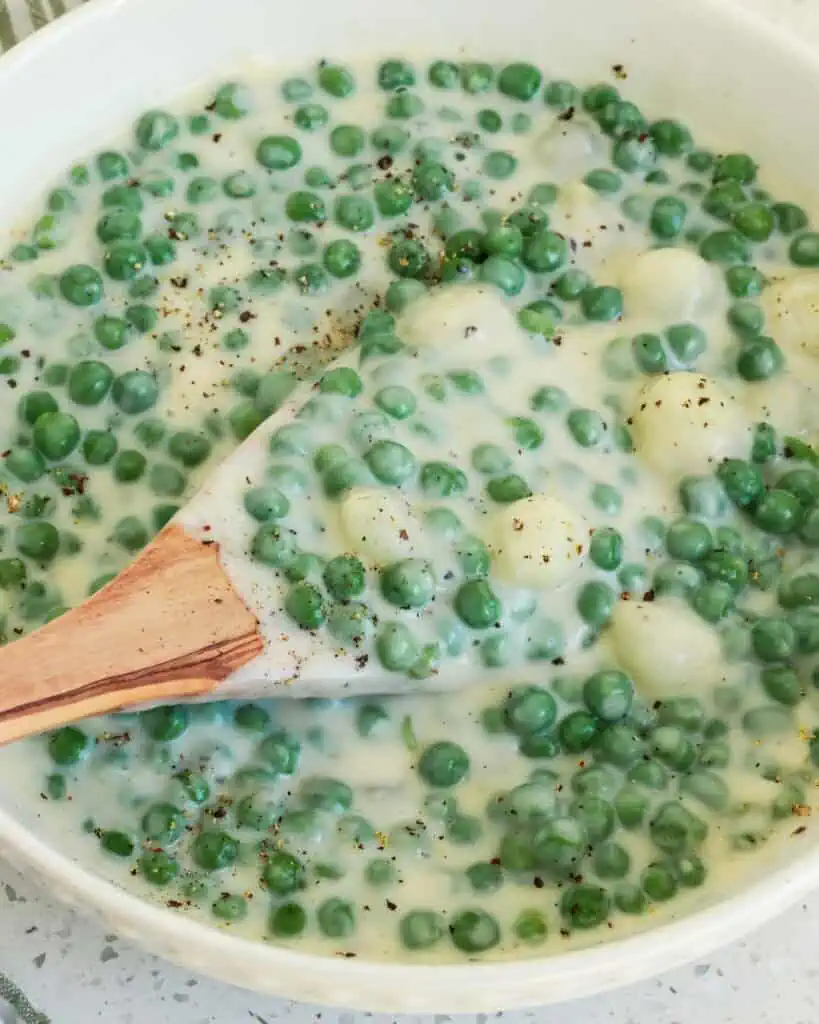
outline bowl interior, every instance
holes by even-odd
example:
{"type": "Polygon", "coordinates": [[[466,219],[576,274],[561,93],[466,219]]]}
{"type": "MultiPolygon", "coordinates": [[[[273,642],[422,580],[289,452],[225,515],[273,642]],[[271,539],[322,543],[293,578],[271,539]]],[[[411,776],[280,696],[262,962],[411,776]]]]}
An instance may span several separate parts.
{"type": "MultiPolygon", "coordinates": [[[[816,209],[815,167],[819,159],[819,136],[809,98],[819,81],[819,64],[811,51],[730,5],[703,0],[575,0],[571,4],[526,0],[470,0],[420,0],[398,7],[373,0],[305,0],[298,5],[249,0],[99,0],[41,33],[0,63],[0,105],[4,111],[4,158],[0,163],[0,223],[6,229],[64,166],[120,131],[138,111],[170,99],[201,81],[253,73],[254,64],[297,64],[325,56],[401,54],[527,58],[545,67],[550,75],[589,81],[613,81],[650,115],[677,116],[690,125],[699,140],[721,151],[748,150],[761,162],[763,184],[816,209]]],[[[689,905],[680,919],[648,934],[539,961],[437,968],[377,965],[321,959],[238,939],[129,896],[82,867],[85,838],[63,826],[21,776],[13,751],[0,751],[0,845],[19,865],[36,867],[66,898],[101,911],[116,929],[189,966],[262,991],[333,1004],[394,1011],[493,1011],[586,995],[637,979],[703,953],[769,917],[819,881],[818,832],[809,819],[796,823],[808,827],[760,856],[738,891],[721,891],[709,907],[689,905]]]]}

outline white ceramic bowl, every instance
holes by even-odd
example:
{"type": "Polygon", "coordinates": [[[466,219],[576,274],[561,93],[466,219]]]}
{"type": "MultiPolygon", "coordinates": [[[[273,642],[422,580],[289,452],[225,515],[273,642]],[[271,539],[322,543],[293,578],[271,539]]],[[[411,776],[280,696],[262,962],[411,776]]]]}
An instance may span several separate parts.
{"type": "MultiPolygon", "coordinates": [[[[119,130],[141,109],[167,100],[197,82],[251,70],[251,61],[296,63],[324,56],[418,52],[428,56],[528,57],[554,73],[580,80],[612,80],[612,65],[622,65],[628,78],[621,86],[650,114],[679,116],[694,128],[698,138],[720,150],[747,149],[762,160],[766,186],[816,207],[819,125],[813,100],[819,87],[818,54],[732,5],[705,0],[415,0],[397,5],[378,0],[97,0],[45,30],[0,62],[3,157],[0,161],[0,224],[7,227],[59,170],[119,130]]],[[[755,863],[756,875],[687,917],[624,940],[538,960],[440,967],[379,964],[317,957],[237,938],[135,898],[82,866],[81,837],[58,834],[27,785],[5,772],[0,751],[0,849],[19,866],[41,873],[59,896],[100,913],[113,929],[188,967],[252,989],[298,999],[372,1010],[478,1012],[555,1002],[619,986],[701,956],[765,921],[819,884],[819,831],[807,818],[808,830],[755,863]]]]}

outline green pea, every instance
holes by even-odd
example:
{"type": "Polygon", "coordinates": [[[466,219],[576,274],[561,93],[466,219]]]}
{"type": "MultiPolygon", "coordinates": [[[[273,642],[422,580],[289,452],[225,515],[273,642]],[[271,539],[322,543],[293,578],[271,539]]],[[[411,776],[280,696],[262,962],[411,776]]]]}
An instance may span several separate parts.
{"type": "Polygon", "coordinates": [[[754,522],[764,531],[776,535],[787,535],[798,529],[804,517],[804,509],[799,499],[788,491],[775,488],[766,492],[759,501],[753,513],[754,522]]]}
{"type": "Polygon", "coordinates": [[[228,175],[222,180],[221,185],[222,190],[229,198],[240,199],[247,199],[252,197],[256,194],[257,188],[256,184],[252,176],[247,171],[238,171],[228,175]]]}
{"type": "Polygon", "coordinates": [[[727,268],[725,275],[726,284],[730,293],[737,298],[749,298],[759,295],[765,283],[764,277],[756,268],[742,265],[727,268]]]}
{"type": "Polygon", "coordinates": [[[268,854],[262,870],[261,880],[264,887],[277,896],[287,896],[304,887],[305,868],[301,861],[290,853],[284,850],[276,850],[268,854]]]}
{"type": "Polygon", "coordinates": [[[494,917],[482,910],[465,910],[456,914],[452,919],[449,926],[449,932],[452,943],[455,947],[463,952],[471,954],[484,952],[498,944],[500,940],[500,928],[494,917]]]}
{"type": "Polygon", "coordinates": [[[586,623],[596,629],[601,628],[611,616],[616,598],[616,593],[609,585],[599,581],[592,581],[583,585],[578,592],[576,606],[580,615],[586,623]]]}
{"type": "Polygon", "coordinates": [[[501,888],[503,881],[503,871],[500,865],[492,862],[479,861],[469,866],[465,873],[469,883],[475,892],[494,892],[501,888]]]}
{"type": "Polygon", "coordinates": [[[313,132],[325,126],[329,119],[329,112],[327,108],[321,104],[315,103],[307,103],[297,108],[293,116],[294,123],[303,130],[313,132]]]}
{"type": "Polygon", "coordinates": [[[738,506],[744,508],[752,505],[758,500],[764,489],[764,483],[759,469],[752,464],[738,459],[727,459],[718,466],[717,476],[731,501],[738,506]]]}
{"type": "Polygon", "coordinates": [[[16,479],[29,484],[39,479],[46,472],[46,463],[38,452],[29,448],[17,448],[11,450],[5,458],[5,466],[9,473],[16,479]]]}
{"type": "Polygon", "coordinates": [[[15,544],[18,551],[21,555],[43,564],[50,562],[56,557],[59,549],[60,536],[58,530],[51,524],[47,522],[27,522],[17,527],[15,531],[15,544]]]}
{"type": "Polygon", "coordinates": [[[436,587],[436,581],[430,564],[420,559],[405,559],[383,568],[380,575],[380,587],[382,595],[389,603],[404,609],[419,608],[424,607],[433,598],[436,587]]]}
{"type": "Polygon", "coordinates": [[[387,711],[383,705],[378,703],[365,703],[359,707],[356,713],[356,727],[358,734],[364,737],[368,737],[373,734],[380,724],[389,720],[389,716],[387,711]]]}
{"type": "Polygon", "coordinates": [[[622,179],[616,172],[604,168],[592,170],[586,174],[583,179],[584,184],[593,190],[598,192],[602,195],[610,195],[617,192],[622,186],[622,179]]]}
{"type": "Polygon", "coordinates": [[[551,694],[543,688],[533,685],[515,689],[510,692],[503,705],[504,720],[507,727],[517,735],[522,737],[549,729],[554,724],[557,713],[557,705],[551,694]]]}
{"type": "Polygon", "coordinates": [[[754,242],[766,241],[774,231],[775,225],[775,218],[773,212],[767,204],[760,202],[749,202],[738,209],[733,215],[733,225],[742,235],[754,242]]]}
{"type": "Polygon", "coordinates": [[[411,303],[426,293],[427,287],[423,281],[410,278],[404,278],[391,282],[385,295],[386,306],[392,313],[400,313],[411,303]]]}
{"type": "Polygon", "coordinates": [[[724,155],[718,159],[714,168],[713,177],[714,182],[730,180],[745,184],[749,184],[755,180],[757,170],[757,166],[750,156],[741,153],[724,155]]]}
{"type": "Polygon", "coordinates": [[[190,723],[189,709],[181,705],[165,705],[145,711],[141,716],[141,724],[148,736],[158,742],[169,742],[178,738],[186,731],[190,723]]]}
{"type": "Polygon", "coordinates": [[[239,440],[243,441],[252,434],[262,421],[261,415],[252,401],[248,400],[240,403],[232,408],[228,414],[227,419],[234,437],[239,440]]]}
{"type": "Polygon", "coordinates": [[[343,279],[355,275],[359,270],[361,263],[361,255],[357,246],[351,241],[340,239],[332,242],[325,248],[323,256],[323,266],[332,276],[343,279]]]}
{"type": "Polygon", "coordinates": [[[108,316],[101,316],[94,321],[94,335],[100,345],[109,350],[116,350],[122,348],[127,342],[126,336],[128,328],[127,322],[121,318],[108,316]]]}
{"type": "Polygon", "coordinates": [[[291,735],[284,731],[274,731],[266,736],[259,746],[258,755],[268,766],[278,774],[291,775],[296,771],[300,756],[300,744],[291,735]]]}
{"type": "Polygon", "coordinates": [[[462,583],[456,592],[453,602],[453,606],[458,617],[468,626],[473,629],[485,629],[497,624],[501,614],[501,602],[487,581],[482,579],[473,579],[462,583]]]}
{"type": "Polygon", "coordinates": [[[133,840],[126,834],[122,832],[114,830],[105,830],[99,835],[101,847],[107,852],[119,857],[128,857],[132,856],[135,846],[133,840]]]}
{"type": "Polygon", "coordinates": [[[424,276],[430,264],[430,257],[422,243],[411,239],[403,239],[395,242],[389,252],[387,260],[390,269],[398,276],[404,278],[418,278],[424,276]]]}
{"type": "Polygon", "coordinates": [[[783,474],[777,481],[777,487],[793,494],[807,507],[811,507],[819,501],[819,475],[813,469],[799,468],[783,474]]]}
{"type": "Polygon", "coordinates": [[[604,888],[588,883],[576,883],[564,888],[560,901],[560,914],[568,928],[585,930],[599,926],[608,918],[611,908],[611,899],[604,888]]]}
{"type": "Polygon", "coordinates": [[[498,503],[512,503],[530,496],[532,492],[525,480],[516,474],[508,474],[503,476],[493,477],[489,482],[486,489],[489,496],[498,503]]]}
{"type": "Polygon", "coordinates": [[[700,255],[707,261],[728,265],[749,262],[750,252],[747,239],[737,231],[731,230],[718,230],[706,235],[700,243],[699,248],[700,255]]]}
{"type": "Polygon", "coordinates": [[[772,662],[787,660],[794,654],[796,646],[796,635],[788,620],[782,617],[770,617],[757,620],[751,630],[751,640],[754,653],[761,661],[772,662]]]}
{"type": "Polygon", "coordinates": [[[794,609],[819,604],[819,575],[811,572],[805,572],[791,577],[780,584],[777,594],[779,604],[785,609],[794,609]]]}
{"type": "Polygon", "coordinates": [[[302,190],[289,193],[285,203],[285,212],[292,221],[304,223],[321,222],[326,219],[326,210],[323,200],[316,193],[302,190]]]}
{"type": "Polygon", "coordinates": [[[730,793],[728,785],[722,777],[713,771],[699,771],[683,777],[680,781],[680,790],[681,794],[697,800],[710,809],[716,811],[722,811],[727,807],[730,799],[730,793]]]}
{"type": "Polygon", "coordinates": [[[441,914],[430,910],[412,910],[402,917],[399,927],[399,932],[402,943],[408,950],[418,950],[427,949],[437,944],[446,932],[445,921],[441,914]]]}
{"type": "Polygon", "coordinates": [[[558,724],[558,735],[563,746],[568,752],[575,753],[587,749],[591,746],[598,732],[598,726],[596,718],[584,711],[574,711],[565,716],[558,724]]]}
{"type": "Polygon", "coordinates": [[[239,705],[234,712],[233,719],[235,725],[240,729],[251,732],[264,732],[270,722],[270,714],[260,705],[249,703],[239,705]]]}
{"type": "Polygon", "coordinates": [[[794,669],[786,665],[768,665],[763,668],[760,675],[760,679],[763,689],[770,698],[780,704],[790,706],[797,705],[804,695],[798,675],[794,669]]]}
{"type": "Polygon", "coordinates": [[[649,333],[642,333],[633,338],[631,344],[635,361],[642,372],[648,374],[656,374],[668,372],[668,359],[662,339],[657,335],[649,333]]]}
{"type": "Polygon", "coordinates": [[[317,923],[322,934],[329,938],[339,939],[348,937],[354,932],[356,925],[356,918],[354,909],[352,904],[346,900],[335,897],[331,897],[320,904],[317,910],[317,923]]]}
{"type": "Polygon", "coordinates": [[[407,672],[417,660],[420,654],[420,648],[409,628],[401,622],[388,622],[379,626],[376,638],[376,652],[382,665],[390,671],[407,672]]]}
{"type": "Polygon", "coordinates": [[[606,433],[606,425],[599,413],[589,409],[573,409],[568,414],[566,421],[567,427],[574,440],[583,447],[593,447],[601,443],[606,433]]]}
{"type": "Polygon", "coordinates": [[[746,195],[741,185],[732,181],[727,181],[713,186],[705,195],[703,199],[703,208],[706,212],[719,219],[728,221],[732,220],[733,215],[746,201],[746,195]]]}
{"type": "Polygon", "coordinates": [[[705,823],[676,801],[666,801],[659,806],[649,824],[649,834],[652,841],[662,852],[669,854],[682,854],[690,852],[693,847],[698,845],[707,837],[708,829],[705,823]]]}
{"type": "Polygon", "coordinates": [[[134,553],[146,545],[150,538],[149,532],[142,522],[136,516],[129,516],[121,519],[115,524],[110,538],[112,542],[130,553],[134,553]]]}
{"type": "Polygon", "coordinates": [[[68,268],[60,275],[59,284],[61,294],[70,304],[80,307],[86,307],[97,304],[103,298],[103,286],[102,277],[96,269],[87,265],[78,264],[68,268]]]}
{"type": "Polygon", "coordinates": [[[577,88],[571,83],[563,80],[554,80],[547,84],[544,91],[544,100],[547,105],[558,109],[564,111],[573,106],[577,105],[579,96],[577,88]]]}
{"type": "Polygon", "coordinates": [[[710,530],[703,524],[694,519],[680,518],[671,523],[666,533],[665,540],[666,549],[671,557],[684,561],[695,562],[701,559],[711,550],[712,541],[710,530]]]}
{"type": "Polygon", "coordinates": [[[156,380],[152,374],[146,371],[138,370],[132,370],[122,374],[114,380],[111,392],[114,402],[120,410],[130,415],[134,415],[147,411],[156,403],[158,396],[158,386],[156,380]]]}
{"type": "Polygon", "coordinates": [[[623,546],[623,539],[619,532],[613,528],[603,527],[595,530],[592,535],[589,548],[589,555],[591,560],[597,567],[606,571],[615,571],[622,562],[623,546]]]}
{"type": "Polygon", "coordinates": [[[373,189],[373,197],[379,212],[386,217],[393,217],[400,216],[408,211],[413,201],[413,189],[398,177],[387,180],[377,182],[373,189]]]}
{"type": "Polygon", "coordinates": [[[595,845],[610,836],[615,826],[615,812],[613,806],[600,797],[586,795],[575,799],[569,807],[569,813],[575,820],[579,822],[590,844],[595,845]]]}
{"type": "Polygon", "coordinates": [[[772,211],[776,220],[776,224],[780,232],[785,235],[790,235],[797,231],[803,230],[808,224],[808,217],[804,210],[795,204],[785,202],[783,203],[773,203],[772,211]]]}
{"type": "Polygon", "coordinates": [[[791,262],[798,266],[819,266],[819,234],[815,231],[805,231],[793,239],[788,249],[788,254],[791,262]]]}
{"type": "Polygon", "coordinates": [[[241,895],[226,893],[221,893],[213,903],[211,909],[214,916],[227,922],[233,922],[241,920],[247,916],[248,906],[246,898],[241,895]]]}
{"type": "Polygon", "coordinates": [[[179,872],[179,863],[170,855],[166,852],[161,850],[150,850],[142,853],[138,860],[138,867],[143,877],[151,884],[158,886],[165,886],[175,879],[179,872]]]}
{"type": "Polygon", "coordinates": [[[428,81],[434,87],[440,89],[451,90],[457,86],[459,79],[459,74],[457,66],[450,62],[440,60],[436,60],[430,64],[427,74],[428,81]]]}
{"type": "Polygon", "coordinates": [[[533,65],[522,62],[507,64],[499,73],[497,80],[497,88],[504,95],[522,102],[526,102],[532,99],[538,91],[542,82],[542,73],[533,65]]]}
{"type": "Polygon", "coordinates": [[[323,294],[329,286],[329,279],[324,267],[316,263],[306,263],[298,267],[293,273],[293,279],[301,295],[313,296],[323,294]]]}
{"type": "Polygon", "coordinates": [[[212,828],[201,832],[196,836],[190,848],[191,857],[197,866],[207,871],[214,871],[223,869],[232,865],[236,860],[239,854],[239,842],[231,835],[223,830],[212,828]]]}
{"type": "Polygon", "coordinates": [[[400,59],[390,59],[381,63],[377,70],[377,83],[382,90],[393,91],[402,88],[408,88],[414,85],[416,81],[415,71],[407,61],[400,59]]]}
{"type": "Polygon", "coordinates": [[[340,601],[347,601],[358,596],[364,592],[365,586],[365,570],[363,565],[355,556],[343,555],[331,559],[324,568],[323,579],[328,591],[333,598],[340,601]]]}
{"type": "Polygon", "coordinates": [[[480,265],[480,276],[482,280],[497,287],[507,295],[511,297],[520,293],[525,283],[525,273],[523,268],[517,260],[509,257],[495,254],[490,256],[480,265]]]}
{"type": "Polygon", "coordinates": [[[48,742],[48,752],[51,760],[56,764],[62,766],[68,766],[76,764],[86,755],[89,745],[89,738],[81,729],[75,726],[67,726],[59,729],[49,735],[48,742]]]}
{"type": "Polygon", "coordinates": [[[455,552],[459,567],[463,575],[467,578],[482,578],[488,576],[491,562],[491,556],[489,550],[482,540],[476,536],[467,534],[459,538],[455,548],[455,552]]]}
{"type": "Polygon", "coordinates": [[[150,842],[156,843],[164,846],[173,843],[180,838],[184,830],[185,824],[184,816],[178,808],[168,803],[158,803],[150,806],[142,817],[141,827],[144,837],[150,842]]]}
{"type": "Polygon", "coordinates": [[[314,585],[303,581],[296,583],[289,589],[285,598],[284,607],[286,612],[301,628],[313,630],[319,628],[324,622],[326,618],[326,608],[320,590],[314,585]]]}
{"type": "Polygon", "coordinates": [[[468,753],[459,745],[449,741],[439,741],[425,748],[417,764],[417,769],[421,778],[427,785],[438,788],[449,788],[461,782],[469,774],[470,764],[468,753]]]}
{"type": "Polygon", "coordinates": [[[645,744],[630,725],[623,724],[614,724],[608,726],[599,733],[595,742],[596,756],[605,761],[624,767],[628,767],[641,757],[645,751],[645,744]]]}
{"type": "Polygon", "coordinates": [[[27,570],[25,565],[19,558],[0,558],[0,588],[6,590],[11,588],[20,586],[25,583],[27,576],[27,570]]]}
{"type": "Polygon", "coordinates": [[[604,722],[617,722],[629,713],[633,697],[633,687],[630,679],[623,673],[617,670],[611,669],[599,671],[588,677],[583,686],[583,699],[590,712],[604,722]]]}
{"type": "Polygon", "coordinates": [[[87,360],[75,364],[70,373],[67,384],[69,397],[76,403],[82,405],[95,405],[100,403],[107,395],[111,387],[114,376],[110,368],[102,362],[87,360]]]}
{"type": "Polygon", "coordinates": [[[158,110],[153,110],[147,112],[140,117],[135,126],[135,137],[138,145],[153,152],[163,149],[175,139],[179,132],[179,123],[171,114],[158,110]]]}
{"type": "Polygon", "coordinates": [[[180,462],[187,468],[194,468],[202,464],[210,456],[212,444],[204,434],[182,430],[172,435],[168,443],[168,452],[170,456],[180,462]]]}
{"type": "Polygon", "coordinates": [[[178,497],[184,493],[187,483],[185,476],[172,465],[160,463],[151,466],[148,476],[148,481],[151,489],[158,497],[178,497]]]}
{"type": "Polygon", "coordinates": [[[339,367],[324,373],[319,382],[319,389],[321,393],[339,395],[350,398],[356,398],[363,389],[363,383],[357,372],[351,368],[339,367]]]}

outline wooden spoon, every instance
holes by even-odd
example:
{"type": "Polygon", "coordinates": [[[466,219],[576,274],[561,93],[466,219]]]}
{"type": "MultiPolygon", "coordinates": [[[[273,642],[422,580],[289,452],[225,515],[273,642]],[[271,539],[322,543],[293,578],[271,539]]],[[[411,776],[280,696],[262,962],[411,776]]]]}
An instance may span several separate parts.
{"type": "Polygon", "coordinates": [[[257,620],[233,588],[220,563],[218,546],[194,538],[183,527],[170,523],[126,570],[84,603],[45,626],[3,648],[0,663],[0,744],[87,716],[101,714],[135,704],[205,696],[233,672],[263,652],[264,644],[257,620]]]}
{"type": "MultiPolygon", "coordinates": [[[[291,419],[311,393],[311,384],[303,384],[277,413],[264,422],[225,461],[191,502],[163,529],[128,568],[81,605],[34,632],[2,648],[0,656],[0,744],[82,718],[142,704],[194,699],[272,696],[349,696],[361,693],[390,693],[457,685],[451,680],[410,683],[402,674],[385,672],[359,651],[339,648],[326,636],[297,629],[272,635],[265,606],[265,587],[238,586],[225,569],[230,557],[244,559],[248,541],[241,536],[239,505],[249,479],[263,479],[270,433],[291,419]],[[227,505],[219,497],[232,496],[227,505]]],[[[337,365],[356,365],[354,355],[338,360],[337,365]]]]}

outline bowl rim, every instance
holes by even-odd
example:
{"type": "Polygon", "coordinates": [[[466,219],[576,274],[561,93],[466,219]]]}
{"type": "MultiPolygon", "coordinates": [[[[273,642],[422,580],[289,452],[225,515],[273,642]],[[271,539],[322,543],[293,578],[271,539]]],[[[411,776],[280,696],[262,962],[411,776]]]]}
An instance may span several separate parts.
{"type": "MultiPolygon", "coordinates": [[[[232,964],[238,960],[257,973],[253,986],[257,991],[315,1001],[345,1008],[399,1012],[490,1012],[544,1005],[619,988],[706,955],[752,931],[819,887],[819,850],[813,849],[701,909],[629,936],[549,956],[452,964],[416,964],[334,957],[244,938],[144,899],[102,877],[42,839],[0,805],[0,853],[21,870],[32,868],[51,883],[54,896],[98,914],[151,951],[152,940],[160,934],[174,952],[163,951],[167,958],[231,983],[250,987],[247,981],[234,978],[232,964]]],[[[87,0],[20,41],[0,59],[0,83],[51,47],[134,4],[137,0],[87,0]]],[[[730,17],[771,38],[778,47],[788,47],[796,61],[811,64],[814,77],[819,77],[819,48],[735,0],[696,0],[696,4],[722,18],[730,17]]]]}

